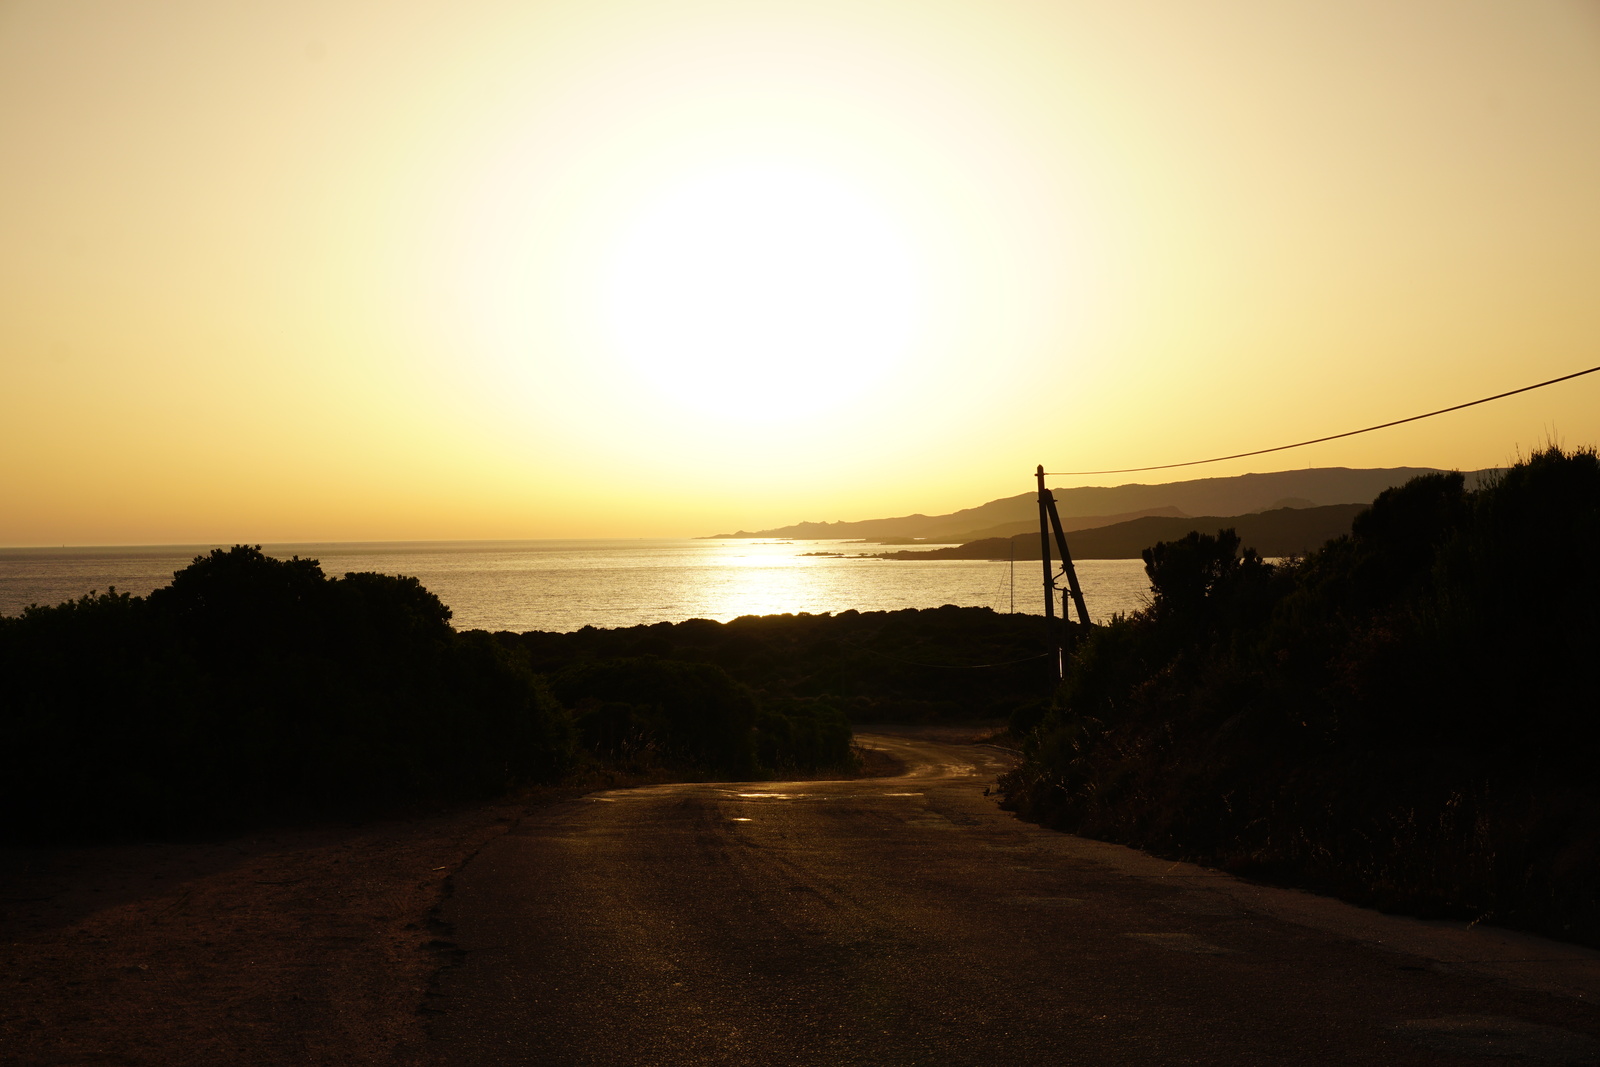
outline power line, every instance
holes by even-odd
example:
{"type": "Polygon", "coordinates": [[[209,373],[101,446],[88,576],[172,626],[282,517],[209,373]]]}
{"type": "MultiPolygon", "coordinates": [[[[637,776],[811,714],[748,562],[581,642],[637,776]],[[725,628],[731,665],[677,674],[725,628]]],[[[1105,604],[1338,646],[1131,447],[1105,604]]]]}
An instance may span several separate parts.
{"type": "Polygon", "coordinates": [[[1301,447],[1370,432],[1468,408],[1600,371],[1600,365],[1567,375],[1469,402],[1373,426],[1305,441],[1231,455],[1198,460],[1133,468],[1074,472],[1045,472],[1050,476],[1083,476],[1142,472],[1208,464],[1301,447]]]}

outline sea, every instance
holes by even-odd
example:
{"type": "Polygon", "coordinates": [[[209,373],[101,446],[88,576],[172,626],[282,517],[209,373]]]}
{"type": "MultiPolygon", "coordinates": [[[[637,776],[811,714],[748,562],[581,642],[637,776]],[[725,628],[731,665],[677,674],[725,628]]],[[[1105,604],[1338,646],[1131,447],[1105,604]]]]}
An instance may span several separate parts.
{"type": "MultiPolygon", "coordinates": [[[[872,555],[902,548],[850,542],[771,539],[636,539],[419,542],[344,542],[261,545],[267,555],[316,559],[328,576],[367,572],[413,576],[450,607],[456,629],[570,632],[587,626],[614,628],[700,618],[727,621],[740,616],[929,608],[950,604],[1035,614],[1044,613],[1043,577],[1039,561],[887,560],[872,555]]],[[[0,615],[18,616],[29,605],[51,605],[109,589],[141,596],[169,583],[173,574],[216,545],[0,549],[0,615]]],[[[1092,621],[1101,622],[1147,605],[1150,589],[1140,560],[1083,560],[1075,566],[1092,621]]]]}

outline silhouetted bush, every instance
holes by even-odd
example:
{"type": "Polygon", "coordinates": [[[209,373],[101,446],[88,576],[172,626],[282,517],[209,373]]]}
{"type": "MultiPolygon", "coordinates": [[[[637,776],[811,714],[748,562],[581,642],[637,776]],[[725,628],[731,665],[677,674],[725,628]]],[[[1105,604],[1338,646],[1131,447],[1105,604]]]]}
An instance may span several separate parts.
{"type": "Polygon", "coordinates": [[[589,751],[635,772],[676,765],[699,775],[738,778],[766,774],[850,768],[852,732],[842,712],[830,702],[813,698],[761,696],[714,664],[650,657],[592,659],[576,662],[556,672],[551,679],[552,691],[575,710],[580,738],[589,751]]]}
{"type": "Polygon", "coordinates": [[[1238,551],[1228,531],[1153,547],[1145,556],[1155,598],[1150,609],[1096,630],[1079,643],[1053,707],[1030,734],[1027,763],[1004,783],[1008,805],[1054,825],[1162,852],[1329,889],[1366,903],[1519,925],[1600,942],[1600,791],[1591,772],[1600,726],[1592,666],[1600,638],[1600,468],[1593,450],[1566,453],[1550,448],[1470,493],[1459,475],[1428,475],[1381,494],[1344,537],[1301,560],[1269,565],[1238,551]]]}
{"type": "Polygon", "coordinates": [[[830,699],[817,697],[768,697],[761,702],[754,735],[755,756],[759,764],[776,772],[847,767],[852,759],[851,744],[853,733],[844,713],[830,699]]]}
{"type": "Polygon", "coordinates": [[[414,579],[361,573],[328,580],[314,560],[269,558],[257,548],[237,546],[201,557],[145,600],[113,592],[0,619],[0,677],[5,678],[5,746],[0,761],[0,796],[9,836],[45,839],[88,834],[156,832],[371,809],[399,803],[490,795],[518,782],[551,778],[571,756],[571,724],[520,655],[482,634],[455,634],[448,609],[414,579]]]}
{"type": "Polygon", "coordinates": [[[702,619],[607,630],[588,627],[572,633],[529,632],[496,634],[503,643],[527,652],[536,670],[553,674],[585,662],[645,656],[716,666],[755,692],[763,707],[782,710],[808,706],[791,701],[814,701],[817,708],[833,708],[855,723],[981,717],[1004,719],[1049,691],[1052,677],[1048,623],[1038,616],[998,614],[990,609],[946,606],[937,609],[738,617],[726,624],[702,619]]]}
{"type": "Polygon", "coordinates": [[[757,704],[754,694],[715,666],[648,657],[592,660],[563,669],[551,677],[552,690],[562,702],[577,709],[583,737],[596,746],[597,754],[638,759],[657,756],[671,762],[689,764],[706,773],[738,777],[754,775],[756,768],[752,731],[755,725],[757,704]]]}

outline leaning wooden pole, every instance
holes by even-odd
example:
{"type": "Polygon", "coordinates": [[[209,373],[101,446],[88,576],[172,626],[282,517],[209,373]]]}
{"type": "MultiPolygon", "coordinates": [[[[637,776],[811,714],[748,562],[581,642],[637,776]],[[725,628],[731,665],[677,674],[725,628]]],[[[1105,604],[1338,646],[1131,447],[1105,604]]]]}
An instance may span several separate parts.
{"type": "Polygon", "coordinates": [[[1052,570],[1050,539],[1049,509],[1053,507],[1053,499],[1045,487],[1043,466],[1039,465],[1036,472],[1038,483],[1038,503],[1040,526],[1040,540],[1045,614],[1055,653],[1054,660],[1055,676],[1058,683],[1064,676],[1064,645],[1062,632],[1054,623],[1055,614],[1054,603],[1056,588],[1052,570]]]}
{"type": "MultiPolygon", "coordinates": [[[[1081,624],[1085,626],[1091,625],[1090,620],[1053,495],[1050,493],[1047,507],[1069,592],[1081,624]]],[[[1067,613],[1063,604],[1063,619],[1067,613]]]]}

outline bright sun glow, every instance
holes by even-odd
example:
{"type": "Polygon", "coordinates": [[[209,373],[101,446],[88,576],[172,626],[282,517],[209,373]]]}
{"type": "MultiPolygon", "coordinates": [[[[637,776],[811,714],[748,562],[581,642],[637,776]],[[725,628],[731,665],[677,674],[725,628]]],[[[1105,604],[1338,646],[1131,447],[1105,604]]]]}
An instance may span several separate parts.
{"type": "Polygon", "coordinates": [[[918,284],[913,255],[886,215],[850,187],[822,173],[790,166],[762,164],[726,168],[681,182],[649,202],[626,229],[608,268],[604,301],[607,331],[637,373],[678,404],[718,416],[763,421],[813,414],[858,396],[889,373],[905,354],[917,324],[918,284]]]}

